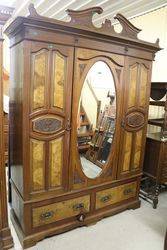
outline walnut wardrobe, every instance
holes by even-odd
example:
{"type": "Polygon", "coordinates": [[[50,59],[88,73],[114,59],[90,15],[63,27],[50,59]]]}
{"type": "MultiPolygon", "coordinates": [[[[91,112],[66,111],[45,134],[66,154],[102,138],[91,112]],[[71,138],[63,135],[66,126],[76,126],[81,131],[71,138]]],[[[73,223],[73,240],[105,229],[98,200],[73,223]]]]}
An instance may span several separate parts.
{"type": "Polygon", "coordinates": [[[116,18],[122,26],[121,34],[116,33],[110,21],[106,20],[99,29],[92,24],[92,17],[94,13],[102,13],[100,6],[81,11],[68,10],[71,22],[63,22],[38,15],[32,4],[29,8],[30,13],[29,17],[17,17],[7,28],[5,32],[10,37],[11,55],[10,126],[10,163],[11,173],[12,207],[11,218],[24,248],[30,247],[45,237],[63,232],[81,226],[93,223],[107,216],[132,208],[137,208],[141,205],[138,196],[141,177],[147,122],[150,88],[151,68],[155,52],[159,50],[158,40],[155,44],[138,40],[137,35],[140,31],[121,15],[117,13],[116,18]],[[83,90],[88,87],[88,75],[93,67],[99,62],[107,67],[111,77],[112,89],[107,95],[107,102],[95,112],[98,122],[90,120],[86,106],[92,107],[90,98],[84,97],[83,90]],[[97,171],[96,175],[89,176],[90,168],[97,171]]]}

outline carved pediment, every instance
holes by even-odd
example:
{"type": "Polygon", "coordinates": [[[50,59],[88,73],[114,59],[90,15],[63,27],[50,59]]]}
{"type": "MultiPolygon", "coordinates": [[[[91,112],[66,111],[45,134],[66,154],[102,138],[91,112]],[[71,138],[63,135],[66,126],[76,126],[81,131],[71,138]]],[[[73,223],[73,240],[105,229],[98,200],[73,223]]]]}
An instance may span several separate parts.
{"type": "Polygon", "coordinates": [[[77,11],[76,11],[68,9],[66,11],[71,18],[70,23],[77,25],[81,25],[82,26],[94,28],[94,26],[92,22],[93,15],[96,13],[101,14],[103,11],[104,10],[100,7],[93,7],[88,9],[77,11]]]}
{"type": "MultiPolygon", "coordinates": [[[[43,21],[49,22],[68,27],[78,28],[81,30],[93,31],[94,32],[118,38],[125,38],[126,40],[130,39],[135,40],[139,42],[140,41],[137,37],[138,34],[141,30],[136,27],[122,15],[119,12],[114,18],[119,22],[122,27],[122,31],[119,33],[116,32],[113,25],[109,19],[106,19],[101,25],[101,27],[96,27],[93,23],[92,21],[94,14],[102,14],[103,10],[101,7],[94,7],[83,10],[79,10],[77,11],[69,9],[66,11],[70,17],[72,19],[68,22],[65,22],[56,20],[51,18],[44,17],[38,14],[33,4],[29,4],[29,10],[30,14],[29,17],[32,18],[39,19],[43,21]]],[[[142,41],[139,43],[144,43],[151,46],[156,48],[156,50],[159,50],[159,40],[158,40],[154,43],[147,43],[142,41]]]]}

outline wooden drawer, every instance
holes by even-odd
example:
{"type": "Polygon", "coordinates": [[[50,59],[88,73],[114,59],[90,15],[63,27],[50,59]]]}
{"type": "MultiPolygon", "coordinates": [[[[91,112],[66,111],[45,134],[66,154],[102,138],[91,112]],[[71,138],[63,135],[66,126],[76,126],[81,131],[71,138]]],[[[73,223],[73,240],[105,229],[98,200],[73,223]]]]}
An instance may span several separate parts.
{"type": "Polygon", "coordinates": [[[131,183],[126,184],[116,187],[112,188],[97,192],[96,195],[96,209],[102,208],[106,206],[114,204],[122,201],[136,196],[137,182],[133,182],[131,183]]]}
{"type": "Polygon", "coordinates": [[[85,213],[89,212],[90,208],[90,196],[88,195],[77,198],[52,204],[32,209],[33,219],[33,227],[36,227],[51,223],[64,219],[75,216],[81,213],[81,212],[85,213]]]}

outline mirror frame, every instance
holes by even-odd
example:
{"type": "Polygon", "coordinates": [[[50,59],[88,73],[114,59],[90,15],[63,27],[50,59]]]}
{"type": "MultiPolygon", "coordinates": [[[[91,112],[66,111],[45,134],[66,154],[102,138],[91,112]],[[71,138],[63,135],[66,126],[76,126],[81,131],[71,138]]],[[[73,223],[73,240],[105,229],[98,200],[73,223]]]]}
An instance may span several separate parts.
{"type": "MultiPolygon", "coordinates": [[[[101,183],[108,180],[112,180],[116,178],[118,162],[118,157],[117,157],[119,149],[119,139],[121,131],[121,116],[122,112],[121,103],[122,99],[123,91],[119,91],[121,87],[124,63],[122,56],[119,56],[109,53],[97,51],[94,51],[95,56],[91,56],[88,58],[84,58],[84,55],[78,56],[76,50],[75,61],[76,61],[75,66],[75,73],[73,91],[73,102],[72,117],[71,150],[71,154],[70,167],[72,170],[70,177],[70,186],[75,189],[80,187],[89,186],[101,183]],[[104,167],[100,174],[95,178],[91,178],[87,177],[83,171],[78,150],[77,143],[77,114],[79,106],[79,102],[82,89],[87,74],[92,66],[98,61],[102,61],[102,62],[106,63],[110,70],[113,77],[116,94],[116,117],[115,130],[113,139],[112,148],[108,157],[107,161],[104,165],[104,167]],[[80,64],[87,64],[83,68],[82,75],[80,71],[80,64]],[[77,175],[77,180],[79,177],[79,182],[75,182],[75,175],[77,175]],[[121,63],[118,62],[119,58],[121,63]],[[119,75],[117,71],[117,70],[119,70],[119,75]],[[110,170],[111,167],[112,173],[110,170]]],[[[77,48],[77,50],[81,50],[81,48],[77,48]]]]}

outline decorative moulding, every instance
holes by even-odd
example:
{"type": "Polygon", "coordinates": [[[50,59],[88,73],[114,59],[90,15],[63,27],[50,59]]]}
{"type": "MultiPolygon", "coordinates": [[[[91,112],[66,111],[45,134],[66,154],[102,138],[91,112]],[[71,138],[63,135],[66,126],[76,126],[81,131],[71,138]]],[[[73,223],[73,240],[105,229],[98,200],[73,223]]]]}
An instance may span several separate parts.
{"type": "Polygon", "coordinates": [[[101,37],[106,39],[119,40],[124,42],[124,44],[126,40],[129,47],[129,44],[142,45],[142,48],[146,47],[147,48],[153,50],[151,51],[156,51],[160,50],[159,43],[159,38],[155,43],[151,43],[140,40],[137,36],[141,30],[136,27],[132,24],[121,14],[117,14],[114,18],[118,20],[122,27],[122,31],[119,33],[116,32],[110,20],[106,19],[101,25],[101,27],[95,27],[92,20],[95,13],[100,15],[104,10],[100,7],[94,7],[83,10],[76,11],[68,9],[67,12],[71,19],[69,22],[65,22],[61,21],[55,19],[42,16],[38,14],[33,4],[29,4],[29,12],[30,13],[28,17],[18,17],[6,28],[5,32],[9,37],[15,34],[15,30],[22,25],[27,24],[31,24],[31,27],[35,20],[37,25],[41,22],[49,29],[49,28],[63,31],[63,32],[67,31],[72,30],[74,34],[85,34],[85,32],[89,32],[90,36],[96,36],[101,37]]]}

